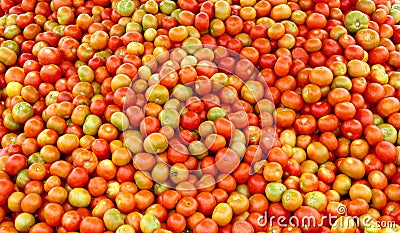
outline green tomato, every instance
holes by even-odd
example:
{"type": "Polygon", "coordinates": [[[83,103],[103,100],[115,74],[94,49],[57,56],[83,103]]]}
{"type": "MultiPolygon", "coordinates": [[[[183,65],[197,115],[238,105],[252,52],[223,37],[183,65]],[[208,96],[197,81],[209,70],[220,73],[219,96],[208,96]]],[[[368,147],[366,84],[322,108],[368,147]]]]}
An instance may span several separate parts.
{"type": "Polygon", "coordinates": [[[117,3],[117,11],[121,16],[128,17],[132,15],[135,9],[135,3],[133,1],[127,0],[122,0],[117,3]]]}
{"type": "Polygon", "coordinates": [[[43,165],[46,163],[42,156],[41,156],[39,152],[36,152],[32,154],[28,157],[28,162],[27,160],[28,165],[30,165],[34,163],[39,163],[43,165]]]}
{"type": "Polygon", "coordinates": [[[350,79],[346,76],[338,76],[333,79],[331,86],[332,89],[337,88],[344,88],[349,91],[352,87],[352,83],[350,79]]]}
{"type": "MultiPolygon", "coordinates": [[[[209,79],[212,81],[213,85],[213,89],[218,91],[222,89],[223,87],[228,86],[229,82],[229,76],[224,73],[216,73],[209,79]]],[[[201,50],[200,52],[202,52],[201,50]]]]}
{"type": "Polygon", "coordinates": [[[1,42],[1,47],[5,47],[13,51],[17,54],[18,54],[20,50],[19,51],[19,46],[15,41],[9,40],[4,41],[2,44],[1,42]]]}
{"type": "Polygon", "coordinates": [[[83,125],[83,133],[87,135],[91,135],[93,136],[97,135],[98,130],[102,124],[101,118],[96,115],[92,114],[87,116],[83,125]]]}
{"type": "Polygon", "coordinates": [[[143,30],[141,24],[140,24],[136,22],[129,22],[128,24],[127,22],[126,28],[126,32],[135,31],[141,33],[142,33],[143,30]]]}
{"type": "MultiPolygon", "coordinates": [[[[124,143],[127,148],[134,154],[139,153],[143,151],[143,139],[139,137],[135,136],[125,137],[124,135],[124,143]]],[[[126,132],[125,130],[124,134],[126,132]]]]}
{"type": "Polygon", "coordinates": [[[231,14],[231,7],[227,1],[219,0],[214,4],[215,10],[215,18],[217,19],[224,20],[228,18],[231,14]]]}
{"type": "Polygon", "coordinates": [[[22,124],[26,122],[28,119],[32,117],[34,113],[33,108],[29,103],[25,102],[21,102],[14,105],[14,106],[12,110],[12,116],[15,121],[22,124]]]}
{"type": "Polygon", "coordinates": [[[318,170],[318,165],[315,161],[311,160],[306,160],[301,163],[301,172],[304,173],[310,173],[315,174],[318,170]]]}
{"type": "Polygon", "coordinates": [[[169,91],[168,90],[165,86],[161,85],[154,85],[152,86],[151,86],[146,90],[145,95],[147,101],[150,102],[156,103],[161,105],[165,103],[168,99],[169,95],[169,91]]]}
{"type": "Polygon", "coordinates": [[[307,193],[304,198],[304,204],[308,206],[312,207],[318,210],[318,211],[322,211],[325,209],[328,202],[326,196],[321,192],[317,191],[314,191],[307,193]]]}
{"type": "Polygon", "coordinates": [[[135,228],[131,225],[127,224],[124,224],[119,227],[118,228],[115,232],[118,233],[130,233],[135,232],[135,228]]]}
{"type": "Polygon", "coordinates": [[[187,99],[193,95],[193,90],[189,87],[181,84],[177,84],[173,89],[172,94],[175,98],[181,101],[186,101],[186,99],[187,99]]]}
{"type": "Polygon", "coordinates": [[[91,196],[89,192],[85,189],[83,188],[73,188],[73,189],[69,191],[68,197],[68,201],[73,207],[82,208],[89,206],[91,201],[91,196]]]}
{"type": "Polygon", "coordinates": [[[177,7],[176,3],[174,1],[168,0],[164,0],[159,4],[161,12],[167,15],[170,15],[177,7]]]}
{"type": "Polygon", "coordinates": [[[167,150],[168,146],[168,141],[165,135],[164,135],[160,133],[152,133],[144,139],[143,146],[144,150],[148,153],[154,154],[158,154],[163,152],[167,150]]]}
{"type": "Polygon", "coordinates": [[[58,35],[58,36],[62,37],[64,36],[64,32],[66,27],[66,25],[58,25],[54,27],[52,31],[58,35]]]}
{"type": "Polygon", "coordinates": [[[204,143],[200,141],[196,140],[189,144],[188,149],[191,155],[195,156],[198,159],[202,159],[207,156],[208,156],[208,150],[204,143]]]}
{"type": "Polygon", "coordinates": [[[49,107],[50,104],[57,103],[57,98],[59,94],[59,92],[57,91],[51,91],[46,95],[45,99],[46,105],[48,105],[49,107]]]}
{"type": "Polygon", "coordinates": [[[344,174],[340,174],[338,175],[337,175],[334,182],[333,181],[332,189],[336,191],[341,195],[346,195],[348,192],[352,184],[351,179],[350,177],[344,174]]]}
{"type": "Polygon", "coordinates": [[[153,188],[153,190],[154,194],[159,195],[166,191],[170,189],[169,186],[169,184],[165,182],[159,182],[161,183],[156,183],[153,188]]]}
{"type": "Polygon", "coordinates": [[[393,143],[393,144],[396,143],[397,139],[397,131],[392,125],[384,123],[377,126],[381,129],[381,130],[383,134],[384,140],[393,143]]]}
{"type": "Polygon", "coordinates": [[[161,224],[159,220],[153,215],[151,214],[145,214],[140,221],[140,228],[143,233],[152,233],[156,230],[160,228],[161,228],[161,224]]]}
{"type": "Polygon", "coordinates": [[[247,148],[246,149],[246,145],[241,142],[231,142],[230,146],[229,144],[229,148],[230,148],[238,154],[240,158],[244,158],[243,157],[245,153],[247,148]]]}
{"type": "Polygon", "coordinates": [[[20,232],[28,232],[31,227],[35,224],[35,218],[32,214],[28,213],[21,213],[16,217],[14,222],[15,224],[15,228],[20,232]]]}
{"type": "Polygon", "coordinates": [[[16,181],[15,181],[18,187],[20,188],[24,188],[27,183],[31,180],[28,175],[28,169],[24,169],[20,171],[19,171],[17,175],[16,181]]]}
{"type": "Polygon", "coordinates": [[[77,73],[78,71],[78,76],[82,82],[93,82],[94,78],[94,72],[90,67],[86,65],[83,65],[79,67],[77,73]]]}
{"type": "Polygon", "coordinates": [[[172,109],[178,111],[179,111],[181,103],[180,102],[178,99],[172,98],[173,99],[168,99],[164,105],[163,109],[172,109]]]}
{"type": "Polygon", "coordinates": [[[391,10],[390,8],[389,16],[390,14],[393,18],[395,22],[395,24],[398,24],[400,21],[400,5],[396,4],[398,5],[397,7],[399,8],[394,8],[394,5],[391,10]]]}
{"type": "Polygon", "coordinates": [[[149,28],[152,28],[157,29],[158,25],[158,21],[156,17],[154,15],[150,14],[145,14],[142,19],[142,24],[143,30],[145,30],[149,28]]]}
{"type": "Polygon", "coordinates": [[[277,202],[281,201],[283,193],[287,190],[286,186],[281,183],[275,182],[271,182],[273,183],[270,183],[266,186],[265,191],[266,196],[269,200],[273,202],[277,202]]]}
{"type": "Polygon", "coordinates": [[[102,51],[96,52],[93,57],[95,58],[97,57],[101,58],[103,62],[107,62],[105,61],[112,55],[113,55],[111,51],[109,50],[104,50],[102,51]]]}
{"type": "Polygon", "coordinates": [[[112,209],[109,209],[104,213],[103,220],[107,229],[111,231],[114,231],[119,227],[124,224],[124,219],[122,216],[122,215],[119,210],[115,208],[110,208],[112,209]]]}
{"type": "Polygon", "coordinates": [[[223,118],[226,117],[226,113],[225,110],[219,107],[214,107],[210,109],[207,114],[207,119],[213,121],[214,121],[219,118],[223,118]]]}
{"type": "Polygon", "coordinates": [[[111,119],[110,120],[113,125],[120,131],[124,131],[128,129],[129,127],[129,120],[127,116],[124,113],[120,112],[116,112],[111,115],[111,119]]]}
{"type": "Polygon", "coordinates": [[[359,11],[355,10],[357,11],[352,11],[345,16],[344,20],[344,24],[346,28],[349,32],[354,33],[361,29],[365,29],[368,28],[369,20],[368,18],[363,12],[359,11]]]}
{"type": "Polygon", "coordinates": [[[5,38],[10,40],[14,38],[16,36],[20,34],[21,34],[21,29],[16,25],[10,25],[5,28],[3,33],[4,37],[5,38]]]}
{"type": "Polygon", "coordinates": [[[374,120],[374,125],[378,126],[379,125],[384,123],[384,121],[382,117],[377,114],[373,114],[374,120]]]}
{"type": "Polygon", "coordinates": [[[158,117],[161,123],[161,126],[169,126],[175,129],[176,128],[179,126],[179,113],[174,109],[165,109],[160,112],[158,117]]]}
{"type": "Polygon", "coordinates": [[[12,114],[7,114],[4,118],[3,123],[6,128],[10,130],[15,131],[21,128],[21,125],[14,120],[12,116],[12,114]]]}

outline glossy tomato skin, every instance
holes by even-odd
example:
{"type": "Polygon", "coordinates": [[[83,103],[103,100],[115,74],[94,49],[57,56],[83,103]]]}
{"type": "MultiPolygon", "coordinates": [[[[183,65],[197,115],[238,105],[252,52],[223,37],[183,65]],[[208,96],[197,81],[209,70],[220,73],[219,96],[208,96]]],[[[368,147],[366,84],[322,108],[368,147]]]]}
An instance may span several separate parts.
{"type": "Polygon", "coordinates": [[[200,117],[197,113],[193,111],[188,111],[190,112],[185,113],[181,118],[180,122],[183,128],[190,130],[194,130],[195,129],[199,126],[200,122],[200,117]]]}
{"type": "Polygon", "coordinates": [[[0,200],[0,204],[2,204],[2,205],[6,203],[9,196],[13,191],[14,193],[14,185],[10,180],[4,179],[0,179],[0,182],[3,188],[1,190],[0,200]]]}
{"type": "Polygon", "coordinates": [[[258,193],[261,194],[265,192],[265,188],[267,184],[267,181],[261,175],[257,174],[252,176],[251,176],[248,181],[248,186],[251,193],[254,194],[258,193]]]}

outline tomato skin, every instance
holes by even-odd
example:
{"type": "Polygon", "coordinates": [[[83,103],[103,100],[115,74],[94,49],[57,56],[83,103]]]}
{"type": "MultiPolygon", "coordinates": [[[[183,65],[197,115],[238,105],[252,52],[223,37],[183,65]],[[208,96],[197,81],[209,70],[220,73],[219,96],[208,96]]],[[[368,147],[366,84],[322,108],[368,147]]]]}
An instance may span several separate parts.
{"type": "Polygon", "coordinates": [[[278,57],[277,61],[276,62],[274,68],[274,72],[275,70],[276,75],[281,77],[287,75],[292,64],[292,60],[291,58],[287,56],[282,56],[284,57],[278,57]]]}
{"type": "Polygon", "coordinates": [[[14,185],[10,180],[4,179],[0,179],[0,183],[2,188],[0,194],[0,204],[2,205],[6,203],[9,196],[10,195],[14,192],[14,185]]]}
{"type": "Polygon", "coordinates": [[[233,15],[234,16],[230,16],[226,19],[225,24],[226,32],[231,35],[236,35],[242,31],[243,27],[243,20],[239,16],[233,15]]]}
{"type": "Polygon", "coordinates": [[[82,222],[80,224],[79,231],[83,233],[91,233],[89,232],[96,233],[100,233],[104,231],[104,224],[102,220],[96,217],[85,217],[87,218],[83,218],[82,222]]]}
{"type": "Polygon", "coordinates": [[[368,62],[371,64],[381,64],[386,62],[389,58],[389,52],[386,47],[382,46],[379,46],[369,51],[368,55],[368,62]]]}
{"type": "Polygon", "coordinates": [[[217,223],[213,220],[209,218],[205,218],[199,222],[198,223],[193,230],[194,233],[203,233],[207,232],[212,233],[217,233],[218,231],[218,227],[217,223]]]}
{"type": "Polygon", "coordinates": [[[251,176],[247,182],[248,182],[248,186],[251,193],[254,194],[262,194],[265,192],[265,188],[267,184],[267,182],[264,178],[264,177],[258,174],[254,174],[256,175],[251,176]]]}
{"type": "Polygon", "coordinates": [[[200,124],[200,117],[197,113],[193,111],[188,111],[190,112],[185,113],[181,118],[180,122],[183,128],[187,129],[188,130],[195,130],[200,124]]]}
{"type": "Polygon", "coordinates": [[[294,127],[296,131],[297,132],[301,134],[312,134],[317,128],[317,123],[315,119],[312,115],[302,115],[295,120],[294,127]]]}
{"type": "Polygon", "coordinates": [[[207,215],[211,214],[214,209],[214,208],[216,205],[216,201],[214,197],[211,193],[207,192],[202,192],[197,195],[196,199],[198,203],[198,210],[205,215],[207,215]]]}
{"type": "Polygon", "coordinates": [[[87,173],[83,168],[77,167],[73,169],[72,169],[67,178],[67,183],[73,188],[83,187],[89,183],[89,177],[87,173]]]}
{"type": "Polygon", "coordinates": [[[375,152],[381,160],[385,162],[386,163],[390,163],[395,161],[397,157],[397,150],[393,144],[389,142],[385,141],[381,141],[376,145],[375,150],[375,152]]]}
{"type": "Polygon", "coordinates": [[[41,65],[58,64],[60,64],[62,60],[61,59],[62,57],[60,52],[58,49],[50,47],[45,47],[40,50],[37,56],[38,56],[38,60],[41,65]]]}
{"type": "Polygon", "coordinates": [[[350,119],[343,122],[341,126],[341,130],[345,137],[346,137],[351,140],[353,140],[359,138],[362,134],[362,125],[359,121],[354,119],[350,119]]]}
{"type": "Polygon", "coordinates": [[[21,154],[13,154],[15,155],[11,155],[7,160],[5,166],[5,170],[8,174],[13,175],[15,175],[21,170],[27,166],[26,164],[27,160],[25,156],[21,154]]]}
{"type": "Polygon", "coordinates": [[[56,226],[60,225],[62,220],[62,216],[64,213],[64,211],[61,205],[54,203],[48,203],[44,208],[43,212],[46,223],[53,227],[56,226]]]}
{"type": "Polygon", "coordinates": [[[43,81],[47,83],[54,83],[62,77],[62,72],[58,65],[52,64],[48,64],[50,65],[43,65],[40,71],[40,76],[43,81]]]}
{"type": "Polygon", "coordinates": [[[322,42],[322,51],[329,57],[333,55],[341,55],[343,50],[340,44],[336,41],[332,39],[327,39],[322,42]]]}
{"type": "Polygon", "coordinates": [[[205,12],[199,12],[195,17],[195,21],[194,23],[196,28],[200,31],[204,31],[208,29],[209,27],[209,21],[210,23],[209,15],[205,12]]]}
{"type": "Polygon", "coordinates": [[[177,5],[184,10],[191,11],[189,12],[197,13],[200,9],[199,4],[194,0],[178,0],[177,5]]]}

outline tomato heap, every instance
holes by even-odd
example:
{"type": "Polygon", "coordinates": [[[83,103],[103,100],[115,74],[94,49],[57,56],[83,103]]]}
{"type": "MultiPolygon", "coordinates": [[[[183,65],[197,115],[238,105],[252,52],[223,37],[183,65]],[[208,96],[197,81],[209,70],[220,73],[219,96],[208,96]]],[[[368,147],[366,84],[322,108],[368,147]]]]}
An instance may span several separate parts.
{"type": "Polygon", "coordinates": [[[245,233],[261,232],[352,233],[364,232],[391,233],[400,232],[400,3],[395,0],[147,0],[0,0],[0,86],[1,90],[0,119],[0,233],[25,232],[35,233],[68,232],[94,233],[111,232],[148,233],[177,232],[210,233],[226,232],[245,233]]]}

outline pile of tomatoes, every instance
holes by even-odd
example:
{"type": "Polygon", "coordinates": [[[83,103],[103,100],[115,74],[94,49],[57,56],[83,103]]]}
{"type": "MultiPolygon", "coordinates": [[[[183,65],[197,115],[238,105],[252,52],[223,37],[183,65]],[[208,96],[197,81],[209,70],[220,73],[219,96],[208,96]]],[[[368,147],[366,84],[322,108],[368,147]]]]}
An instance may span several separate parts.
{"type": "Polygon", "coordinates": [[[86,0],[0,0],[0,140],[0,233],[26,232],[33,233],[71,232],[92,233],[112,232],[123,233],[181,233],[252,233],[257,232],[290,233],[399,233],[400,227],[400,1],[394,0],[86,0]]]}

